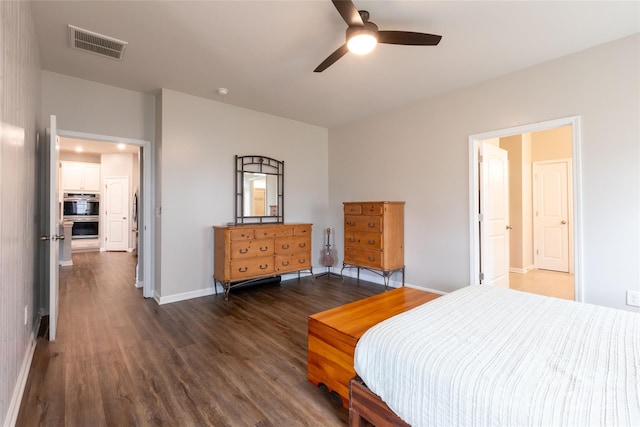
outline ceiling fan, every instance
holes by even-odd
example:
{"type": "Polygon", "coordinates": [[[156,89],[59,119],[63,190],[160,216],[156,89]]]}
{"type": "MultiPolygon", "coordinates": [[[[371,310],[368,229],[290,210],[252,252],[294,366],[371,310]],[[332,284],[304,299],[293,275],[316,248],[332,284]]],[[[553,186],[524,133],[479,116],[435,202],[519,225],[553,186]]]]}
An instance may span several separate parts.
{"type": "Polygon", "coordinates": [[[404,45],[435,46],[440,42],[442,36],[438,35],[414,32],[402,31],[379,31],[377,25],[369,21],[369,12],[357,9],[351,0],[332,0],[332,2],[348,26],[346,33],[346,43],[341,46],[324,60],[313,72],[322,72],[343,56],[350,51],[357,54],[364,54],[370,52],[374,48],[377,43],[404,45]]]}

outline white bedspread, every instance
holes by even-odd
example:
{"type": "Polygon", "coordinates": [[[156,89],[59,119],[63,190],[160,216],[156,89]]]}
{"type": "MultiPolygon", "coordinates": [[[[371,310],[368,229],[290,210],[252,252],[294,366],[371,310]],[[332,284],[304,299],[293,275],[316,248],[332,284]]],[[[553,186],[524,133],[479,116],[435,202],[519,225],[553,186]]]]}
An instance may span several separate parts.
{"type": "Polygon", "coordinates": [[[483,285],[464,288],[389,319],[368,330],[358,342],[355,353],[355,370],[370,389],[384,400],[393,411],[412,426],[640,426],[640,314],[483,285]]]}

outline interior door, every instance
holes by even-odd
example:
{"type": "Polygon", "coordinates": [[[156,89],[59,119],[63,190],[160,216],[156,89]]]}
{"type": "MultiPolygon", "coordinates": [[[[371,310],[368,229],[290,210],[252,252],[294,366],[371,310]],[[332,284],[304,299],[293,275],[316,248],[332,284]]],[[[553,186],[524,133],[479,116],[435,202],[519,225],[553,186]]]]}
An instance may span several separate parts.
{"type": "Polygon", "coordinates": [[[128,250],[129,222],[129,181],[128,177],[107,177],[105,180],[105,195],[104,199],[105,205],[106,230],[105,237],[105,249],[108,251],[124,251],[128,250]]]}
{"type": "Polygon", "coordinates": [[[60,212],[59,197],[59,171],[57,143],[57,130],[56,115],[50,115],[50,125],[48,130],[49,170],[49,186],[48,190],[49,202],[49,217],[47,233],[40,238],[49,242],[49,249],[48,265],[49,277],[49,340],[54,341],[56,337],[58,318],[58,313],[59,261],[59,241],[65,237],[59,235],[60,212]]]}
{"type": "Polygon", "coordinates": [[[508,288],[509,284],[509,232],[508,163],[508,156],[507,151],[483,141],[480,145],[480,212],[481,216],[480,227],[480,258],[481,284],[488,284],[508,288]]]}
{"type": "Polygon", "coordinates": [[[534,256],[536,268],[564,272],[569,272],[569,239],[568,196],[568,161],[560,161],[556,162],[547,162],[533,163],[534,185],[534,256]]]}

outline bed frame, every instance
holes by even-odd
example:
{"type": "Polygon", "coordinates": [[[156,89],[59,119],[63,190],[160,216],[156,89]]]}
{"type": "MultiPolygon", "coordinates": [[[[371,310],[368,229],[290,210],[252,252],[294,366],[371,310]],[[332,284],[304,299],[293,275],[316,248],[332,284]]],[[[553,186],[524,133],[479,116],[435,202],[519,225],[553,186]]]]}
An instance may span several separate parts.
{"type": "Polygon", "coordinates": [[[367,422],[372,424],[377,427],[412,427],[405,422],[388,407],[384,401],[370,390],[359,377],[355,376],[350,382],[349,417],[349,427],[363,427],[368,426],[367,422]]]}

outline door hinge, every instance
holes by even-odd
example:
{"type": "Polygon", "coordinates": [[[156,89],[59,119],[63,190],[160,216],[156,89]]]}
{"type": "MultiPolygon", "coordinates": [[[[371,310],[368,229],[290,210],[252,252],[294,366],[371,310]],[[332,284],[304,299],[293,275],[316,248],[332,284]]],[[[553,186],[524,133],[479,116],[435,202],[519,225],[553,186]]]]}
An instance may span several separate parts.
{"type": "Polygon", "coordinates": [[[479,279],[480,281],[484,280],[484,274],[485,273],[481,272],[479,274],[479,279]]]}
{"type": "Polygon", "coordinates": [[[482,163],[483,161],[483,156],[481,153],[478,157],[478,163],[482,163]]]}
{"type": "Polygon", "coordinates": [[[481,222],[483,221],[483,215],[484,214],[480,213],[478,215],[478,221],[481,222]]]}

